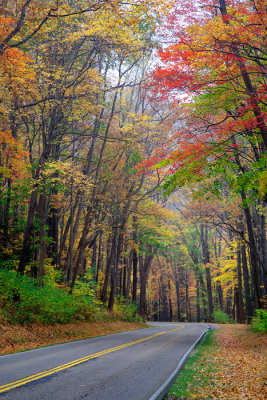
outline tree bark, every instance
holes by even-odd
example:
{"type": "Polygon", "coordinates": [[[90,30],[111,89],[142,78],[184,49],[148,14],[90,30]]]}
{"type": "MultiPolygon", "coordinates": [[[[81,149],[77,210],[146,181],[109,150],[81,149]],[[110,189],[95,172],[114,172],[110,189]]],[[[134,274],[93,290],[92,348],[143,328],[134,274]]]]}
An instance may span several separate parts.
{"type": "Polygon", "coordinates": [[[147,281],[150,268],[152,261],[154,257],[153,250],[152,246],[149,245],[147,248],[147,254],[146,254],[143,262],[139,263],[140,273],[140,290],[139,309],[139,313],[141,317],[145,320],[147,316],[147,310],[146,295],[147,281]]]}
{"type": "Polygon", "coordinates": [[[208,318],[210,322],[212,320],[213,308],[212,286],[211,281],[210,266],[209,268],[210,259],[208,245],[208,231],[207,227],[204,227],[204,224],[201,224],[201,238],[202,248],[203,260],[205,265],[206,279],[207,284],[208,304],[208,318]]]}
{"type": "Polygon", "coordinates": [[[242,263],[242,267],[244,284],[245,298],[246,312],[248,320],[249,323],[251,319],[253,315],[253,310],[251,298],[250,287],[249,280],[250,282],[249,272],[247,263],[246,248],[244,244],[242,244],[241,247],[242,263]]]}

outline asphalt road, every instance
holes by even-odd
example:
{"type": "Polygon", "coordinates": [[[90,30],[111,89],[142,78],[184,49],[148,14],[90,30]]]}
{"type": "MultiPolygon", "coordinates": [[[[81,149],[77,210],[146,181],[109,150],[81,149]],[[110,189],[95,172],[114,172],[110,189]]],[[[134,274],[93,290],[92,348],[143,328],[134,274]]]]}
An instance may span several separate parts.
{"type": "Polygon", "coordinates": [[[154,327],[62,344],[30,351],[0,357],[0,398],[8,400],[143,400],[149,400],[158,389],[174,371],[179,361],[193,344],[206,329],[206,326],[200,324],[172,323],[153,323],[154,327]]]}

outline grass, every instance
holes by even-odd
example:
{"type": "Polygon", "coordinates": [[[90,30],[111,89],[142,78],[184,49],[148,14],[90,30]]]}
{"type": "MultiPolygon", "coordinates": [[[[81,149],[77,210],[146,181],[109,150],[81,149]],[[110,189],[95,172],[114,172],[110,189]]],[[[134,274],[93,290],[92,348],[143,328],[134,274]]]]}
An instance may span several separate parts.
{"type": "Polygon", "coordinates": [[[266,353],[267,345],[267,339],[266,335],[252,333],[250,327],[244,325],[221,325],[219,329],[208,332],[203,342],[198,345],[196,349],[192,354],[167,396],[166,400],[204,399],[215,400],[265,400],[267,397],[266,353]]]}
{"type": "Polygon", "coordinates": [[[214,330],[209,330],[200,344],[198,344],[196,348],[188,360],[185,366],[182,370],[166,398],[166,400],[173,400],[195,398],[193,393],[194,391],[194,387],[198,387],[199,390],[203,389],[212,384],[210,377],[211,372],[213,372],[215,367],[213,360],[213,356],[217,349],[217,345],[214,336],[214,330]]]}
{"type": "Polygon", "coordinates": [[[0,355],[10,354],[15,352],[24,351],[46,346],[72,341],[85,339],[109,334],[138,329],[145,328],[148,326],[141,322],[110,321],[106,322],[102,321],[90,322],[77,321],[72,323],[62,324],[57,323],[52,326],[48,324],[33,323],[28,325],[13,325],[9,323],[1,324],[0,322],[0,355]]]}

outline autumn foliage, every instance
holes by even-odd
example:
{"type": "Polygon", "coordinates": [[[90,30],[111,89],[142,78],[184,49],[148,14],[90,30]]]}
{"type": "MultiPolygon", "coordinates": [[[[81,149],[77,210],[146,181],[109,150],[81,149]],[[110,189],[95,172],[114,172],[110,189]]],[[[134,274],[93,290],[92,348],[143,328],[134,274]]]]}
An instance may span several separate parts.
{"type": "MultiPolygon", "coordinates": [[[[125,318],[135,318],[136,309],[144,320],[212,321],[220,318],[225,321],[251,322],[256,310],[264,308],[266,289],[266,229],[265,216],[267,177],[266,170],[266,70],[265,39],[266,9],[262,1],[194,1],[136,0],[130,3],[118,1],[61,1],[20,0],[3,2],[0,9],[0,257],[2,276],[17,276],[18,290],[15,285],[0,298],[1,318],[8,322],[44,321],[67,322],[53,303],[58,320],[49,314],[49,301],[58,296],[68,305],[80,290],[85,297],[81,313],[74,311],[70,318],[92,318],[91,304],[96,304],[100,314],[106,307],[111,313],[119,307],[125,318]],[[31,314],[30,300],[38,290],[42,293],[41,304],[36,300],[31,314]],[[35,311],[45,309],[45,319],[35,311]],[[26,291],[24,285],[28,278],[31,283],[26,291]]],[[[4,278],[0,284],[3,289],[9,279],[4,278]]]]}
{"type": "Polygon", "coordinates": [[[239,325],[228,325],[219,327],[214,333],[211,346],[203,347],[204,349],[194,356],[194,363],[185,368],[185,373],[189,370],[191,379],[186,382],[186,389],[181,392],[178,387],[185,382],[182,381],[184,372],[174,385],[167,398],[170,400],[175,400],[179,398],[192,399],[208,398],[213,399],[255,399],[264,400],[266,397],[266,336],[252,334],[246,327],[239,325]],[[178,398],[175,394],[177,390],[179,394],[178,398]]]}

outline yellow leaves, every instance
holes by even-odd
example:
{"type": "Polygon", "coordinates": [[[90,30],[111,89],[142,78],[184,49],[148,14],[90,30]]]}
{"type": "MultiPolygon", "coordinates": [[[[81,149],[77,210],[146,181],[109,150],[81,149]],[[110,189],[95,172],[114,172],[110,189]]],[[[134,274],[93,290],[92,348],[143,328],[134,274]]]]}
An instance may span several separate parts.
{"type": "Polygon", "coordinates": [[[183,244],[180,244],[179,246],[179,250],[183,255],[187,257],[189,255],[187,247],[183,244]]]}
{"type": "Polygon", "coordinates": [[[265,196],[267,191],[267,171],[263,171],[260,173],[259,180],[259,184],[258,188],[259,192],[263,195],[261,196],[265,196]]]}
{"type": "Polygon", "coordinates": [[[86,16],[80,27],[79,31],[74,32],[66,41],[75,41],[81,38],[86,38],[94,40],[99,40],[103,41],[103,45],[112,45],[113,50],[119,48],[121,52],[121,48],[130,50],[137,49],[142,45],[135,30],[132,29],[132,26],[129,26],[128,21],[129,17],[123,15],[123,18],[112,10],[105,9],[86,16]]]}
{"type": "Polygon", "coordinates": [[[138,143],[142,143],[142,145],[138,147],[139,151],[143,153],[144,149],[143,142],[144,144],[144,139],[153,140],[154,137],[155,139],[162,134],[159,131],[156,122],[152,120],[152,117],[146,114],[137,114],[129,112],[125,114],[127,117],[125,123],[119,127],[121,133],[124,137],[128,137],[133,143],[136,147],[138,143]]]}
{"type": "Polygon", "coordinates": [[[129,239],[128,237],[127,243],[128,251],[131,250],[135,250],[138,254],[139,252],[139,247],[137,243],[135,243],[135,241],[130,237],[129,239]]]}
{"type": "MultiPolygon", "coordinates": [[[[80,170],[78,166],[70,162],[56,161],[45,164],[45,168],[42,172],[42,176],[41,179],[45,178],[47,182],[50,182],[53,186],[54,184],[64,186],[62,187],[71,188],[74,193],[80,190],[89,190],[92,186],[92,185],[88,177],[85,176],[80,170]]],[[[55,206],[60,197],[56,196],[54,198],[55,206]]]]}

